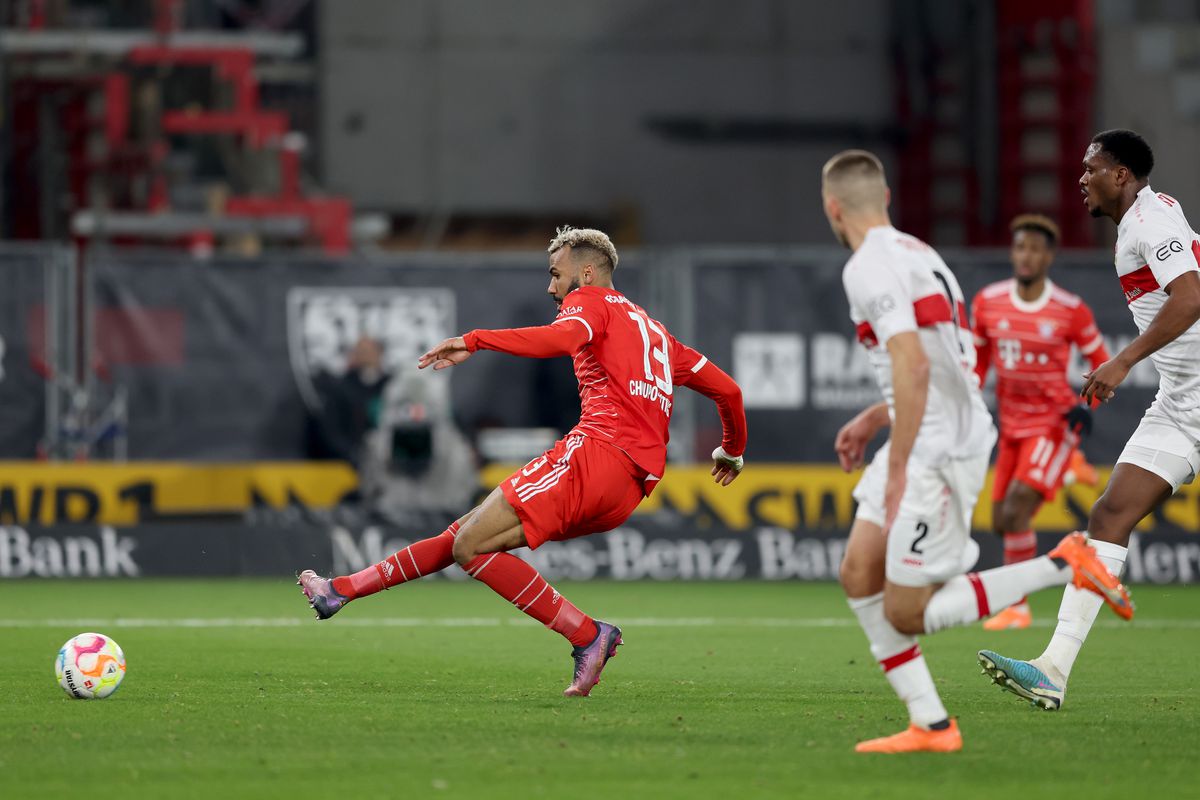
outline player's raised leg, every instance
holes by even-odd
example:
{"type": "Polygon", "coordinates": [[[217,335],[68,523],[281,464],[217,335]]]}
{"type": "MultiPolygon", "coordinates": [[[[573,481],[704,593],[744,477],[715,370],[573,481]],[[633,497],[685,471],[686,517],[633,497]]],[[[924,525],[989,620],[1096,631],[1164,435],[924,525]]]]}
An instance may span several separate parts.
{"type": "Polygon", "coordinates": [[[598,681],[607,660],[616,654],[616,647],[622,643],[620,629],[613,625],[595,620],[582,612],[556,590],[528,563],[505,551],[528,545],[522,522],[499,486],[488,497],[462,528],[453,545],[453,558],[473,578],[487,585],[527,615],[560,634],[572,643],[575,668],[572,683],[563,693],[568,696],[587,696],[598,681]]]}
{"type": "Polygon", "coordinates": [[[319,620],[330,618],[351,601],[442,570],[455,563],[452,553],[453,543],[461,525],[478,510],[474,509],[454,522],[439,535],[416,542],[359,572],[330,579],[319,576],[314,570],[305,570],[297,575],[297,581],[319,620]]]}
{"type": "MultiPolygon", "coordinates": [[[[979,660],[984,672],[1004,689],[1047,710],[1057,710],[1062,704],[1070,672],[1102,605],[1109,597],[1074,583],[1065,588],[1054,635],[1042,655],[1029,661],[1011,658],[990,650],[979,651],[979,660]]],[[[1103,494],[1092,510],[1088,525],[1090,541],[1102,565],[1112,574],[1119,576],[1124,567],[1129,536],[1135,524],[1172,494],[1177,485],[1164,477],[1132,463],[1118,463],[1103,494]]],[[[1161,452],[1138,454],[1137,447],[1127,447],[1121,459],[1139,458],[1169,476],[1192,471],[1188,460],[1161,452]]]]}
{"type": "Polygon", "coordinates": [[[905,493],[898,516],[888,534],[887,583],[885,590],[885,610],[894,627],[907,634],[933,633],[951,627],[973,623],[989,615],[993,609],[1006,607],[1032,592],[1076,580],[1077,584],[1100,593],[1110,592],[1117,612],[1129,617],[1128,598],[1118,580],[1104,566],[1081,534],[1071,534],[1046,556],[981,572],[965,572],[964,556],[970,549],[970,522],[977,494],[983,483],[987,465],[985,456],[948,464],[934,471],[924,467],[910,469],[905,493]]]}
{"type": "Polygon", "coordinates": [[[1106,601],[1120,617],[1132,618],[1133,608],[1127,591],[1083,534],[1075,533],[1067,536],[1049,554],[1017,564],[956,576],[929,593],[927,601],[922,599],[923,592],[904,586],[888,586],[889,613],[900,630],[918,633],[933,633],[947,628],[974,622],[988,615],[993,607],[1003,607],[1034,591],[1070,582],[1096,596],[1097,606],[1106,601]]]}

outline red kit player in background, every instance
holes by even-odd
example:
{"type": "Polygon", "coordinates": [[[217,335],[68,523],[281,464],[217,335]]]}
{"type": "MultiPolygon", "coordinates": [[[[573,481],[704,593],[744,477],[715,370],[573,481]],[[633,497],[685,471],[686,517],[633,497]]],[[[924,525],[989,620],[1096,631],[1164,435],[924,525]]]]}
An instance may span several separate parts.
{"type": "Polygon", "coordinates": [[[587,696],[622,639],[619,627],[589,617],[551,587],[532,566],[507,551],[614,529],[624,522],[663,476],[675,387],[686,386],[716,401],[723,428],[723,442],[712,454],[715,482],[727,486],[741,473],[747,433],[740,389],[733,380],[701,354],[677,341],[661,324],[612,286],[618,255],[608,235],[596,230],[563,227],[549,245],[549,293],[560,309],[550,325],[506,330],[477,330],[446,340],[421,357],[418,367],[438,370],[461,364],[481,349],[534,358],[572,356],[581,398],[580,423],[550,450],[510,476],[482,502],[439,535],[415,543],[356,574],[326,580],[307,569],[297,579],[319,619],[327,619],[353,600],[456,564],[531,617],[565,637],[573,644],[574,674],[565,696],[587,696]]]}
{"type": "MultiPolygon", "coordinates": [[[[974,297],[972,314],[977,354],[976,369],[982,386],[989,368],[997,370],[996,392],[1000,431],[992,494],[994,531],[1003,537],[1005,565],[1036,557],[1037,541],[1031,523],[1042,503],[1052,501],[1068,472],[1084,482],[1095,484],[1095,472],[1078,451],[1079,439],[1091,431],[1091,413],[1066,380],[1072,345],[1089,359],[1093,371],[1110,358],[1089,308],[1081,299],[1050,282],[1048,275],[1060,234],[1057,225],[1044,215],[1028,214],[1016,217],[1011,224],[1013,278],[989,285],[974,297]]],[[[1028,603],[1023,599],[983,623],[988,630],[1028,628],[1032,620],[1028,603]]]]}

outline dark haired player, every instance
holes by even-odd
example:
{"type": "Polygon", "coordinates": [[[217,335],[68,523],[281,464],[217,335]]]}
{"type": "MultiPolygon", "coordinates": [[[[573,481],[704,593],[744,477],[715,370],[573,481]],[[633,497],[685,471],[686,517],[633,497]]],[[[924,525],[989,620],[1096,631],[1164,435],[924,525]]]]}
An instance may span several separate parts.
{"type": "Polygon", "coordinates": [[[599,230],[562,227],[549,246],[549,294],[559,307],[556,319],[546,326],[501,330],[477,330],[442,342],[420,358],[418,367],[439,370],[463,363],[480,349],[533,358],[572,356],[581,398],[580,422],[548,452],[509,477],[482,502],[439,535],[422,540],[355,574],[326,579],[307,569],[297,579],[319,619],[328,619],[353,600],[457,565],[529,616],[571,641],[576,669],[565,696],[588,696],[621,641],[621,629],[586,615],[552,587],[530,564],[507,551],[614,529],[651,493],[664,472],[675,386],[686,386],[716,401],[725,437],[713,454],[713,474],[720,485],[729,485],[741,472],[747,432],[740,391],[733,379],[696,351],[678,342],[664,327],[612,285],[618,255],[609,237],[599,230]]]}
{"type": "MultiPolygon", "coordinates": [[[[1091,511],[1087,533],[1101,560],[1116,575],[1124,568],[1129,537],[1135,524],[1195,477],[1200,461],[1200,303],[1200,239],[1187,221],[1177,200],[1153,190],[1147,181],[1154,165],[1152,150],[1142,137],[1129,130],[1109,130],[1095,135],[1086,150],[1080,184],[1087,210],[1095,217],[1107,216],[1118,225],[1115,266],[1125,297],[1140,334],[1111,359],[1085,375],[1082,399],[1108,401],[1134,365],[1149,356],[1160,376],[1159,392],[1125,447],[1103,493],[1091,511]]],[[[1044,654],[1026,663],[985,650],[978,653],[981,665],[1002,687],[1050,711],[1061,707],[1069,674],[1103,601],[1095,594],[1067,586],[1060,608],[1057,628],[1044,654]]]]}
{"type": "MultiPolygon", "coordinates": [[[[1052,501],[1068,473],[1090,473],[1094,484],[1094,471],[1083,459],[1078,447],[1080,437],[1091,431],[1091,413],[1068,384],[1066,374],[1073,344],[1097,368],[1109,358],[1089,307],[1077,296],[1055,285],[1048,277],[1060,232],[1053,220],[1038,214],[1023,214],[1011,221],[1013,277],[987,286],[974,297],[972,314],[976,351],[976,371],[982,387],[990,367],[997,372],[996,392],[1000,431],[992,493],[994,531],[1003,538],[1005,565],[1034,558],[1038,545],[1031,523],[1042,503],[1052,501]]],[[[1025,598],[984,622],[985,630],[1026,629],[1033,619],[1025,598]]]]}

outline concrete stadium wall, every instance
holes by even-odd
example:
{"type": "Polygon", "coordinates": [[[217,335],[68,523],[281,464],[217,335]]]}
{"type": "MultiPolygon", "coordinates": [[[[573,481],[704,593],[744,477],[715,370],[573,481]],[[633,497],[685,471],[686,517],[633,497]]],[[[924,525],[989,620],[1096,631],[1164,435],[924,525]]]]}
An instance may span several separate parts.
{"type": "Polygon", "coordinates": [[[576,211],[593,217],[631,209],[646,243],[822,242],[828,239],[818,195],[819,169],[832,150],[851,145],[881,146],[865,134],[889,124],[895,107],[888,43],[889,5],[881,0],[845,0],[836,4],[792,3],[775,0],[658,2],[643,0],[567,4],[543,0],[497,3],[480,0],[350,0],[322,5],[320,48],[323,100],[320,147],[327,187],[350,194],[359,206],[392,212],[521,213],[576,211]],[[803,121],[805,129],[788,128],[776,144],[762,144],[762,129],[750,134],[760,142],[688,142],[662,134],[655,121],[686,120],[714,125],[736,118],[753,121],[803,121]]]}
{"type": "MultiPolygon", "coordinates": [[[[1200,8],[1194,3],[1135,3],[1128,0],[1106,0],[1097,5],[1100,62],[1097,128],[1127,127],[1143,133],[1155,151],[1156,167],[1150,181],[1155,188],[1176,197],[1190,214],[1194,226],[1200,210],[1200,70],[1200,8]]],[[[1107,241],[1115,241],[1115,228],[1103,226],[1107,241]]]]}

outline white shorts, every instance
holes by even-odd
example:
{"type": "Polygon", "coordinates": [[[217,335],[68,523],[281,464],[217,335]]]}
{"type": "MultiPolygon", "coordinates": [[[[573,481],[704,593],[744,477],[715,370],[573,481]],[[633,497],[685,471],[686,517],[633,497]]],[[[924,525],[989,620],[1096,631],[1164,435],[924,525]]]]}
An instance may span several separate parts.
{"type": "Polygon", "coordinates": [[[1161,409],[1157,399],[1145,413],[1138,427],[1128,441],[1116,463],[1132,464],[1157,475],[1170,484],[1173,492],[1177,491],[1181,486],[1192,482],[1200,466],[1200,445],[1187,430],[1161,409]]]}
{"type": "MultiPolygon", "coordinates": [[[[970,536],[973,511],[985,481],[990,453],[969,459],[949,460],[934,469],[910,457],[907,472],[906,488],[897,518],[888,536],[886,568],[887,581],[903,586],[918,587],[942,583],[969,570],[978,558],[979,548],[970,536]]],[[[875,456],[855,488],[853,496],[859,504],[856,518],[882,526],[884,521],[884,498],[889,447],[885,444],[875,456]]]]}

